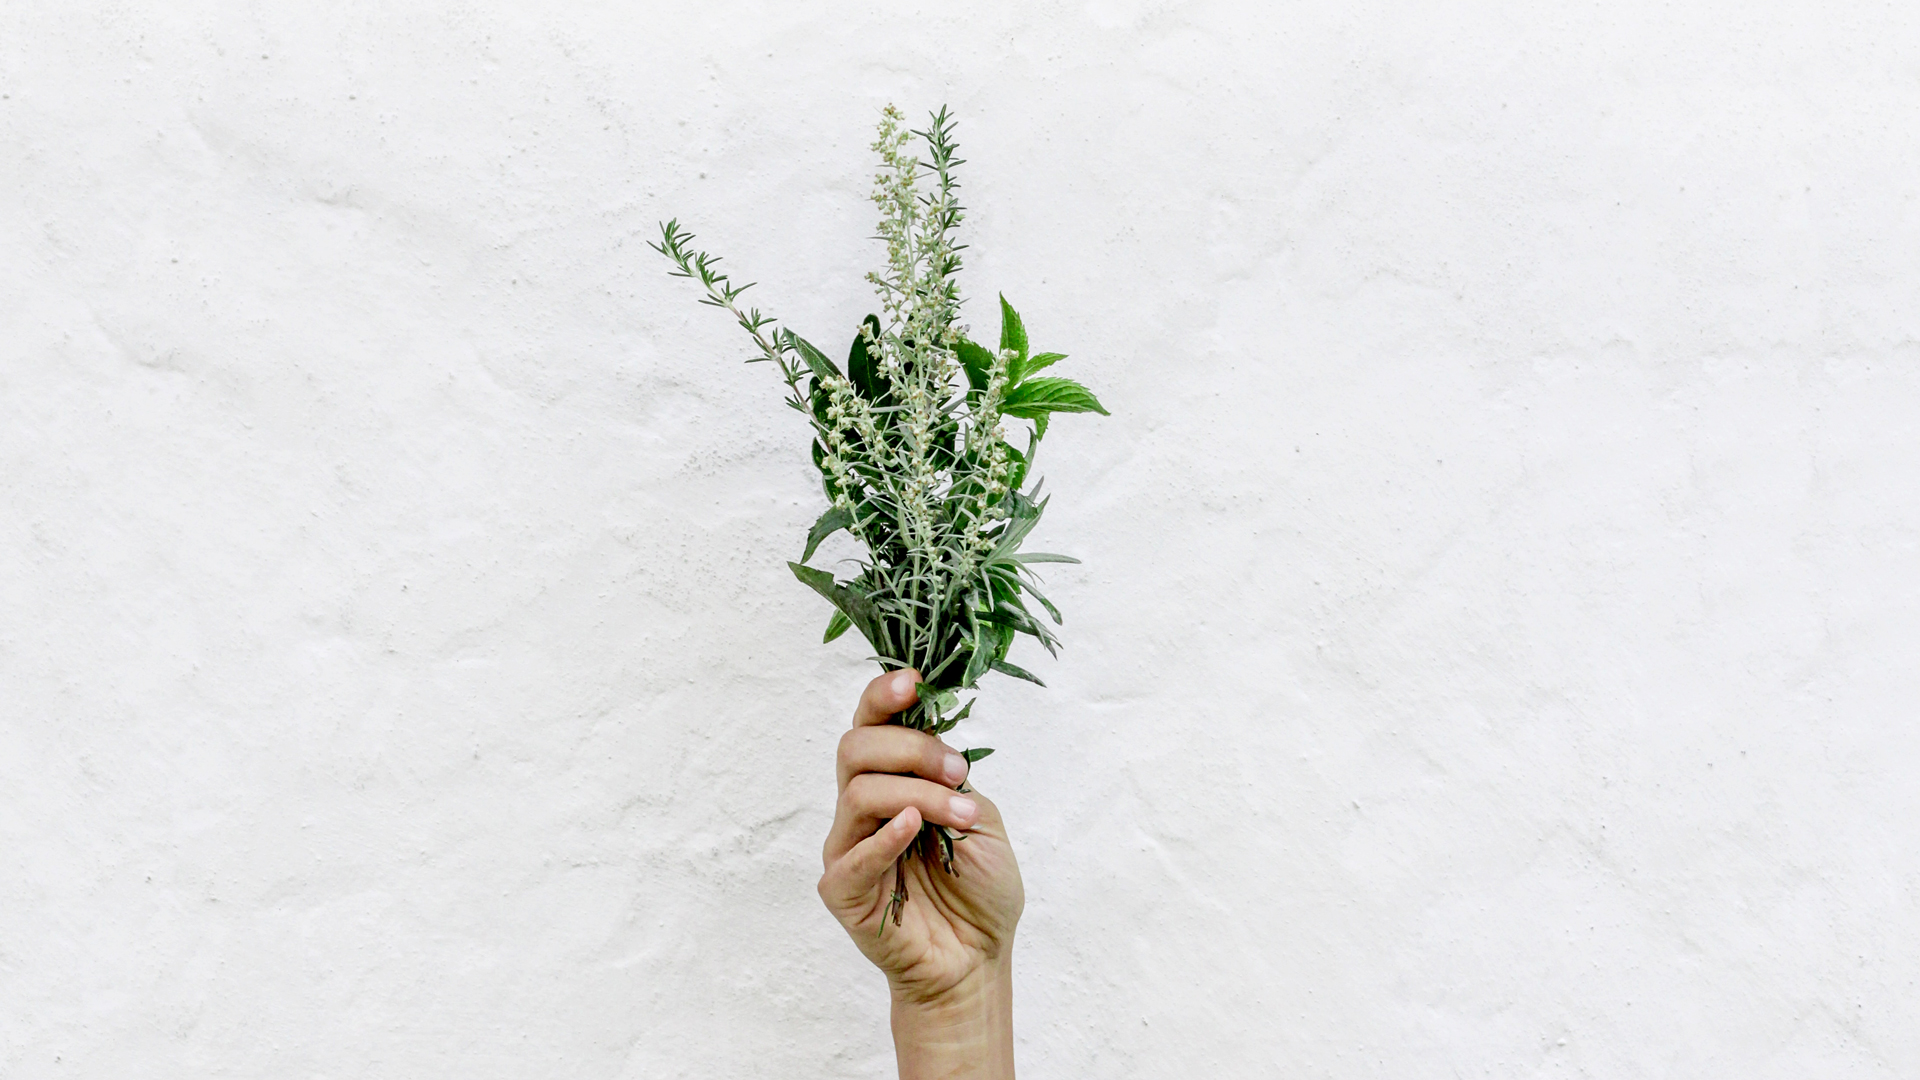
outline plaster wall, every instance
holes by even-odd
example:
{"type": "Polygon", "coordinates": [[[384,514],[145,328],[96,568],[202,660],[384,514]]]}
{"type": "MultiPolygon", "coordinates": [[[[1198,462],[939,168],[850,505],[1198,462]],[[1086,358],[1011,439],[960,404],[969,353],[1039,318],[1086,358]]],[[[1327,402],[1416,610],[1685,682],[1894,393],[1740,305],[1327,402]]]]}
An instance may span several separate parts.
{"type": "Polygon", "coordinates": [[[879,105],[957,110],[976,312],[1002,290],[1115,415],[1059,420],[1041,467],[1057,496],[1035,542],[1085,559],[1048,577],[1067,619],[1061,660],[1021,654],[1052,686],[996,683],[957,741],[999,748],[978,777],[1009,815],[1030,895],[1017,955],[1020,1063],[1031,1077],[1911,1077],[1920,1074],[1920,483],[1920,26],[1910,5],[1190,4],[74,4],[0,4],[0,1073],[8,1077],[877,1077],[889,1074],[883,989],[813,896],[837,735],[870,668],[854,643],[816,644],[827,611],[784,569],[821,504],[799,426],[731,327],[641,243],[678,216],[804,335],[838,343],[869,308],[868,138],[879,105]]]}

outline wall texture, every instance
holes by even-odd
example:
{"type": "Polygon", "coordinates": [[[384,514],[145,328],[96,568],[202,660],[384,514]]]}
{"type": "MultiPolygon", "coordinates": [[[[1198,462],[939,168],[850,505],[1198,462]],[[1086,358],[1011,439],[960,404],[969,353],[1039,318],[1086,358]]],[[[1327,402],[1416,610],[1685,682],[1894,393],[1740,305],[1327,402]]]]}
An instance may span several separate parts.
{"type": "Polygon", "coordinates": [[[1021,1065],[1032,1077],[1915,1077],[1920,1067],[1920,128],[1920,27],[1909,5],[1388,5],[1193,3],[566,5],[76,4],[31,0],[0,5],[0,1074],[10,1077],[881,1077],[889,1071],[882,988],[812,895],[832,795],[831,750],[869,668],[784,567],[820,506],[799,427],[736,333],[641,243],[678,215],[804,334],[838,342],[868,308],[870,127],[881,104],[959,112],[975,311],[1003,290],[1116,415],[1060,421],[1042,468],[1057,496],[1039,538],[1086,561],[1048,578],[1069,619],[1049,690],[996,684],[959,741],[999,747],[979,779],[1010,816],[1031,897],[1018,955],[1021,1065]]]}

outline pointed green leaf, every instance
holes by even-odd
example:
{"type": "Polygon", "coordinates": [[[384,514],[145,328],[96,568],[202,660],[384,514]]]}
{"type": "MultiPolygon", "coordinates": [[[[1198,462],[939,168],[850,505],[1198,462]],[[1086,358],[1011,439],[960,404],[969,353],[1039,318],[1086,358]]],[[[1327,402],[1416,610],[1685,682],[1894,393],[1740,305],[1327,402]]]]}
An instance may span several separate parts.
{"type": "Polygon", "coordinates": [[[1061,563],[1078,564],[1082,561],[1072,557],[1058,554],[1046,553],[1022,553],[1012,556],[1013,560],[1020,563],[1061,563]]]}
{"type": "Polygon", "coordinates": [[[1010,443],[1002,443],[1011,463],[1006,482],[1009,490],[1018,491],[1024,483],[1030,465],[1028,456],[1010,443]]]}
{"type": "MultiPolygon", "coordinates": [[[[850,350],[847,369],[849,378],[861,396],[871,401],[880,396],[880,378],[877,373],[877,358],[867,345],[867,330],[857,331],[850,350]]],[[[870,329],[877,343],[881,329],[877,317],[870,314],[863,322],[863,326],[870,329]]]]}
{"type": "Polygon", "coordinates": [[[994,753],[994,748],[986,747],[968,749],[962,752],[962,756],[970,763],[976,762],[994,753]]]}
{"type": "Polygon", "coordinates": [[[835,640],[846,632],[852,625],[845,613],[836,609],[827,626],[822,642],[829,643],[835,640]]]}
{"type": "Polygon", "coordinates": [[[1033,418],[1035,423],[1034,434],[1034,440],[1037,441],[1045,436],[1049,421],[1048,413],[1041,413],[1033,418]]]}
{"type": "Polygon", "coordinates": [[[810,559],[823,539],[839,530],[847,528],[852,525],[854,518],[850,508],[835,506],[825,511],[812,527],[809,532],[801,562],[805,563],[810,559]]]}
{"type": "Polygon", "coordinates": [[[955,346],[955,351],[964,369],[972,390],[982,391],[986,388],[993,360],[992,354],[982,346],[962,338],[955,346]]]}
{"type": "Polygon", "coordinates": [[[1058,610],[1032,581],[1027,581],[1024,586],[1026,592],[1041,603],[1057,625],[1063,625],[1063,618],[1058,610]]]}
{"type": "Polygon", "coordinates": [[[1066,358],[1066,354],[1048,352],[1036,354],[1029,359],[1025,369],[1026,375],[1031,375],[1066,358]]]}
{"type": "Polygon", "coordinates": [[[798,579],[834,604],[867,639],[876,650],[884,652],[878,641],[877,626],[880,620],[879,610],[869,598],[849,586],[836,582],[830,573],[790,561],[788,565],[798,579]]]}
{"type": "Polygon", "coordinates": [[[987,627],[976,621],[972,650],[962,680],[962,685],[970,687],[975,685],[979,677],[985,673],[994,657],[993,644],[987,633],[987,627]]]}
{"type": "Polygon", "coordinates": [[[997,660],[1004,660],[1013,642],[1016,633],[1011,627],[997,626],[992,629],[996,636],[995,653],[993,657],[997,660]]]}
{"type": "Polygon", "coordinates": [[[1019,362],[1023,367],[1027,357],[1028,340],[1021,318],[1001,293],[1000,300],[1002,315],[1002,327],[1000,345],[1001,350],[1013,350],[1019,362]]]}
{"type": "Polygon", "coordinates": [[[1016,492],[1009,496],[1009,508],[1011,515],[996,538],[996,546],[987,559],[989,563],[1006,559],[1018,550],[1020,544],[1037,524],[1045,508],[1047,500],[1034,501],[1028,497],[1016,492]]]}
{"type": "Polygon", "coordinates": [[[995,661],[992,665],[993,670],[1021,679],[1028,681],[1043,687],[1047,685],[1037,677],[1023,669],[1004,661],[995,661]]]}
{"type": "Polygon", "coordinates": [[[840,379],[842,375],[829,359],[815,347],[789,330],[784,332],[786,339],[802,356],[815,376],[823,381],[840,379]]]}
{"type": "Polygon", "coordinates": [[[1095,412],[1105,415],[1110,415],[1090,390],[1073,380],[1057,377],[1040,377],[1027,380],[1008,392],[1002,410],[1005,414],[1020,417],[1038,417],[1051,412],[1095,412]]]}

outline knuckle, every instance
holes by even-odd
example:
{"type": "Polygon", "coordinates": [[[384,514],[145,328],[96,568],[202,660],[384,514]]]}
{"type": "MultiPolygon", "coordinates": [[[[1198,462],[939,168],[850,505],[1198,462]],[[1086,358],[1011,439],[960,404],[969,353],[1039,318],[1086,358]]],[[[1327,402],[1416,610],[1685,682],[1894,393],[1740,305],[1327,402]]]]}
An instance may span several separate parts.
{"type": "Polygon", "coordinates": [[[858,811],[869,805],[873,792],[873,783],[870,774],[860,774],[850,779],[845,789],[841,792],[840,801],[843,808],[849,811],[858,811]]]}

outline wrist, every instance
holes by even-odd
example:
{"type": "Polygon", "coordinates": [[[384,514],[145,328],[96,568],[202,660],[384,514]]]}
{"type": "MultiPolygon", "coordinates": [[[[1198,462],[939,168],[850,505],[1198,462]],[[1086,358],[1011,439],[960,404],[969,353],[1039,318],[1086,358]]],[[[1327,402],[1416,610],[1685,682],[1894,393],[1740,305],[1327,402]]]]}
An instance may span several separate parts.
{"type": "Polygon", "coordinates": [[[984,963],[952,987],[930,995],[899,984],[891,985],[893,1034],[900,1080],[1013,1080],[1011,949],[984,963]]]}

